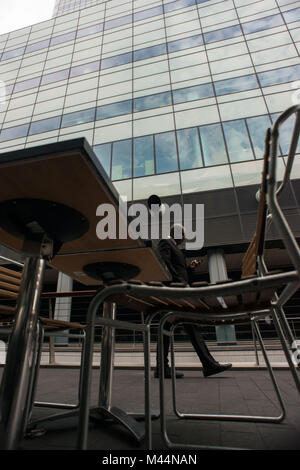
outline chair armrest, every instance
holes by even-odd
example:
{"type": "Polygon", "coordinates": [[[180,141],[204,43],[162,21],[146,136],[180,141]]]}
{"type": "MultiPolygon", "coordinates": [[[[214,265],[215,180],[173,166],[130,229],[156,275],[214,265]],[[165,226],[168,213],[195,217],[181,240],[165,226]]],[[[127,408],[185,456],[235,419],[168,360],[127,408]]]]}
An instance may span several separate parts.
{"type": "Polygon", "coordinates": [[[288,118],[294,114],[296,114],[296,117],[291,141],[285,173],[281,184],[276,190],[277,197],[283,189],[290,177],[291,172],[294,161],[295,154],[300,132],[300,106],[296,105],[289,108],[280,115],[275,122],[272,128],[271,133],[271,154],[269,172],[269,183],[276,185],[276,161],[278,146],[279,134],[279,130],[281,126],[288,118]]]}

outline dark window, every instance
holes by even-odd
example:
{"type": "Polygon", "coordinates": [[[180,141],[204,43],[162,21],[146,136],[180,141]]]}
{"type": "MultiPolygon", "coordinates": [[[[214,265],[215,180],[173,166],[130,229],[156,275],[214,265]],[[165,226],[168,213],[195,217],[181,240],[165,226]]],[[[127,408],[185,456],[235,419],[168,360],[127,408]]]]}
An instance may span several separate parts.
{"type": "Polygon", "coordinates": [[[111,175],[112,180],[116,180],[130,178],[132,177],[132,139],[127,139],[127,140],[115,142],[113,144],[112,169],[112,177],[111,175]]]}
{"type": "Polygon", "coordinates": [[[253,75],[248,75],[240,77],[227,79],[219,81],[214,82],[215,85],[216,95],[222,95],[240,91],[254,89],[259,87],[256,77],[252,74],[253,75]]]}
{"type": "Polygon", "coordinates": [[[56,82],[67,79],[69,75],[69,69],[64,69],[64,70],[47,74],[42,77],[42,80],[41,85],[45,85],[51,83],[56,82]]]}
{"type": "Polygon", "coordinates": [[[95,117],[95,108],[91,108],[89,109],[83,110],[63,115],[61,127],[66,127],[74,125],[81,124],[89,122],[94,121],[95,117]]]}
{"type": "Polygon", "coordinates": [[[117,116],[130,113],[132,112],[132,100],[125,100],[123,101],[114,103],[106,105],[100,106],[97,109],[97,113],[96,118],[97,120],[114,117],[117,116]]]}
{"type": "Polygon", "coordinates": [[[3,129],[0,134],[0,142],[6,141],[23,137],[27,136],[29,127],[29,124],[25,124],[23,125],[17,126],[9,128],[3,129]]]}
{"type": "Polygon", "coordinates": [[[173,92],[174,104],[200,99],[202,98],[214,96],[213,87],[212,89],[212,84],[208,83],[186,88],[174,90],[173,92]]]}
{"type": "Polygon", "coordinates": [[[99,70],[100,63],[99,59],[98,61],[96,61],[80,65],[72,67],[71,69],[70,78],[85,74],[94,72],[99,70]]]}
{"type": "Polygon", "coordinates": [[[101,65],[101,69],[105,69],[120,65],[122,65],[133,62],[132,61],[132,52],[128,52],[128,53],[121,54],[103,59],[102,58],[101,65]]]}
{"type": "Polygon", "coordinates": [[[154,154],[153,135],[149,136],[134,138],[134,177],[145,176],[149,175],[154,174],[154,154]]]}
{"type": "Polygon", "coordinates": [[[137,61],[157,56],[164,54],[166,54],[166,45],[165,43],[157,45],[153,46],[152,46],[135,51],[134,52],[134,61],[137,61]]]}
{"type": "Polygon", "coordinates": [[[168,105],[172,104],[171,96],[171,92],[162,92],[164,93],[160,93],[152,95],[136,98],[134,100],[134,111],[136,112],[150,109],[168,105]]]}
{"type": "Polygon", "coordinates": [[[29,135],[32,135],[49,131],[59,129],[60,125],[61,117],[57,116],[58,117],[54,117],[38,121],[33,122],[31,125],[29,135]]]}
{"type": "Polygon", "coordinates": [[[112,144],[111,143],[107,143],[105,144],[98,145],[93,148],[93,149],[101,164],[108,176],[110,177],[111,157],[111,148],[112,144]]]}
{"type": "Polygon", "coordinates": [[[252,21],[248,22],[242,24],[242,29],[243,27],[244,34],[247,34],[267,29],[277,26],[282,25],[283,21],[282,17],[278,13],[278,15],[267,16],[267,17],[252,21]]]}
{"type": "Polygon", "coordinates": [[[173,171],[177,171],[178,169],[177,154],[176,147],[175,132],[171,131],[160,134],[155,135],[155,143],[156,165],[157,173],[163,173],[173,171]]]}
{"type": "Polygon", "coordinates": [[[199,35],[196,35],[181,39],[174,41],[168,42],[168,50],[170,53],[189,48],[195,47],[203,44],[203,39],[202,34],[197,34],[199,35]]]}

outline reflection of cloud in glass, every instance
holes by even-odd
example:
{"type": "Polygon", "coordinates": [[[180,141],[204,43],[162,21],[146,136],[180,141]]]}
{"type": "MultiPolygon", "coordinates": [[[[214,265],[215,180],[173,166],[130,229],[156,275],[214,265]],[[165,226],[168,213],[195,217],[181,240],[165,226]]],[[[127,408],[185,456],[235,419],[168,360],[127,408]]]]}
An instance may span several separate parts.
{"type": "Polygon", "coordinates": [[[178,148],[179,152],[180,168],[183,169],[187,169],[201,167],[202,165],[199,137],[197,128],[188,129],[177,131],[178,148]]]}
{"type": "Polygon", "coordinates": [[[208,84],[204,84],[186,88],[178,89],[173,91],[174,102],[175,104],[199,99],[214,96],[213,89],[211,83],[206,83],[208,84]]]}
{"type": "Polygon", "coordinates": [[[281,25],[283,24],[283,20],[280,14],[276,15],[269,16],[261,19],[260,19],[248,22],[242,24],[242,27],[245,35],[246,34],[251,33],[259,31],[281,25]]]}
{"type": "Polygon", "coordinates": [[[291,81],[298,80],[300,75],[300,65],[293,65],[295,66],[285,67],[279,68],[271,71],[259,73],[258,76],[262,87],[267,86],[273,85],[278,83],[282,83],[291,81]]]}
{"type": "Polygon", "coordinates": [[[270,120],[268,116],[261,116],[247,119],[247,123],[249,130],[252,143],[254,149],[255,157],[259,159],[263,158],[264,150],[264,143],[265,139],[266,131],[270,126],[270,120]]]}
{"type": "Polygon", "coordinates": [[[172,130],[172,132],[166,132],[161,134],[157,134],[155,137],[156,162],[157,166],[157,173],[162,173],[170,171],[178,170],[177,155],[175,139],[175,134],[172,130]]]}
{"type": "Polygon", "coordinates": [[[230,161],[233,162],[248,160],[253,158],[252,150],[251,149],[247,131],[245,125],[244,121],[240,121],[224,122],[224,131],[228,149],[230,161]]]}
{"type": "Polygon", "coordinates": [[[239,25],[235,25],[237,26],[233,26],[226,28],[224,28],[217,30],[205,33],[204,34],[204,39],[206,43],[214,42],[234,37],[240,36],[242,33],[241,29],[239,25]]]}
{"type": "Polygon", "coordinates": [[[135,98],[134,103],[134,111],[138,111],[150,109],[163,106],[170,105],[172,102],[171,97],[171,93],[169,92],[163,92],[165,93],[160,93],[152,95],[142,97],[138,98],[135,98]]]}
{"type": "Polygon", "coordinates": [[[113,144],[113,149],[112,172],[112,179],[115,180],[129,178],[131,177],[131,163],[132,143],[131,139],[127,139],[127,140],[115,142],[113,144]]]}
{"type": "Polygon", "coordinates": [[[246,90],[254,89],[259,87],[256,78],[254,74],[249,75],[233,78],[217,81],[215,83],[216,95],[220,95],[246,90]]]}
{"type": "Polygon", "coordinates": [[[200,129],[200,133],[203,153],[205,164],[206,166],[215,165],[228,162],[227,161],[226,151],[220,124],[213,124],[215,125],[201,126],[200,129]]]}

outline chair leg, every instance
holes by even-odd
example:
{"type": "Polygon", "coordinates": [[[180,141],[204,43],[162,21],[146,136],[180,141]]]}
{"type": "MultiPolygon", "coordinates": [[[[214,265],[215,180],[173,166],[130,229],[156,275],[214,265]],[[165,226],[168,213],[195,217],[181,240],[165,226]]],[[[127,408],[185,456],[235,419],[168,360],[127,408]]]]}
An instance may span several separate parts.
{"type": "MultiPolygon", "coordinates": [[[[173,409],[176,415],[181,419],[213,420],[228,421],[262,422],[273,423],[281,423],[285,416],[285,409],[283,401],[266,351],[258,325],[256,321],[252,320],[255,333],[260,344],[267,367],[279,404],[281,412],[278,416],[260,416],[238,415],[226,415],[191,413],[182,413],[177,409],[176,400],[176,386],[174,356],[174,341],[173,339],[174,331],[177,325],[174,324],[169,332],[164,330],[164,325],[167,320],[162,318],[160,325],[159,336],[159,348],[162,348],[163,342],[163,335],[167,334],[171,335],[171,359],[172,381],[172,387],[173,409]]],[[[160,382],[161,423],[161,430],[163,439],[168,448],[188,448],[211,449],[220,449],[220,447],[206,446],[198,446],[175,443],[171,442],[167,433],[166,418],[166,413],[164,399],[165,390],[164,389],[164,378],[162,372],[160,382]]]]}
{"type": "MultiPolygon", "coordinates": [[[[174,410],[176,414],[179,418],[194,419],[224,420],[233,421],[263,422],[267,422],[278,423],[284,419],[285,415],[285,410],[283,401],[270,362],[256,321],[253,321],[253,325],[259,342],[262,350],[263,354],[272,383],[280,406],[281,412],[278,416],[260,416],[238,415],[232,415],[222,414],[218,415],[214,414],[186,413],[182,413],[177,409],[176,404],[176,397],[175,386],[173,386],[173,400],[175,396],[174,405],[174,410]]],[[[172,373],[172,381],[175,385],[175,378],[172,373]]],[[[174,350],[172,356],[172,363],[174,359],[174,350]]]]}
{"type": "Polygon", "coordinates": [[[291,356],[289,349],[286,343],[286,341],[281,324],[278,318],[277,313],[277,311],[274,307],[272,314],[273,321],[278,335],[281,343],[282,347],[284,353],[288,364],[295,383],[297,389],[300,394],[300,383],[299,376],[294,363],[291,356]]]}
{"type": "MultiPolygon", "coordinates": [[[[53,414],[48,415],[40,418],[30,419],[28,420],[27,427],[28,431],[35,428],[37,425],[47,421],[53,421],[64,418],[68,418],[74,415],[78,414],[78,410],[80,406],[83,382],[83,356],[85,344],[85,333],[83,333],[82,338],[83,338],[80,368],[79,376],[78,395],[78,399],[77,403],[71,404],[66,403],[46,402],[42,402],[36,401],[32,403],[32,409],[34,406],[37,407],[52,408],[58,410],[65,410],[60,412],[57,411],[53,414]]],[[[44,335],[40,338],[38,355],[37,366],[37,371],[36,376],[34,379],[34,393],[33,398],[34,398],[36,386],[37,386],[38,372],[40,365],[40,361],[42,345],[44,335]]]]}

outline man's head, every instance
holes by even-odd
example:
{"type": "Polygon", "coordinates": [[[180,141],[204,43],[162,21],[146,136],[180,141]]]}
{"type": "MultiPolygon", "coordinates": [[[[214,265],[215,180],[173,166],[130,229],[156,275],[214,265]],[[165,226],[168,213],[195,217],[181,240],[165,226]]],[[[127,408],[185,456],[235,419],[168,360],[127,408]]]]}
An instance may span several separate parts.
{"type": "Polygon", "coordinates": [[[170,231],[170,235],[175,241],[177,245],[181,244],[185,239],[185,230],[183,225],[179,224],[175,224],[171,227],[170,231]]]}

